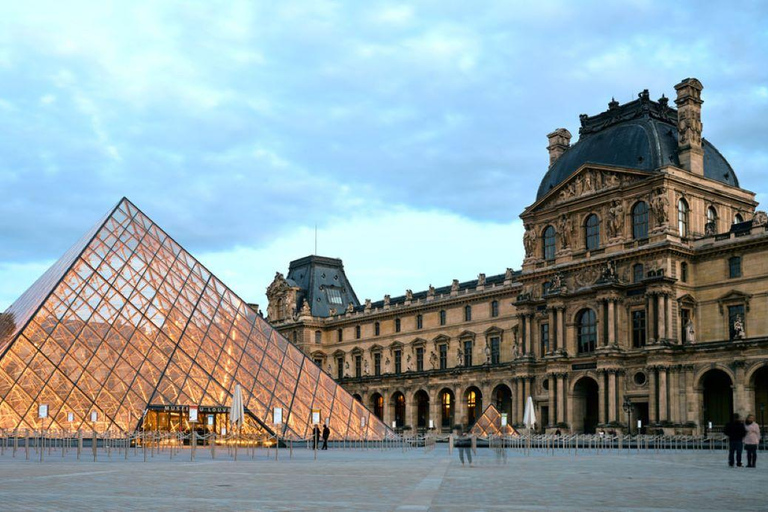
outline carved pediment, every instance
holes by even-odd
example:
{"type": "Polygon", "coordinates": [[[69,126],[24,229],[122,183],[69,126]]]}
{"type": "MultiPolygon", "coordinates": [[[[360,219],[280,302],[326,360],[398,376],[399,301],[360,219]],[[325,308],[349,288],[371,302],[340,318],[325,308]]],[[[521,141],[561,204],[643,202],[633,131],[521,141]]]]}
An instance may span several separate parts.
{"type": "Polygon", "coordinates": [[[646,178],[644,174],[632,170],[609,168],[586,164],[576,171],[567,179],[551,190],[538,202],[532,208],[537,210],[560,204],[567,203],[575,199],[613,189],[646,178]]]}
{"type": "Polygon", "coordinates": [[[469,339],[474,340],[477,334],[471,331],[465,330],[459,336],[460,339],[469,339]]]}
{"type": "Polygon", "coordinates": [[[318,359],[325,360],[327,356],[324,352],[320,351],[315,351],[310,354],[313,360],[318,359]]]}
{"type": "Polygon", "coordinates": [[[338,348],[335,352],[334,350],[333,356],[336,358],[340,357],[344,357],[346,354],[343,350],[339,349],[338,348]]]}
{"type": "Polygon", "coordinates": [[[750,307],[750,301],[751,295],[737,290],[732,290],[727,293],[718,299],[718,304],[721,315],[722,314],[726,305],[730,305],[734,304],[743,303],[747,312],[749,311],[750,307]]]}
{"type": "Polygon", "coordinates": [[[450,345],[450,340],[451,338],[445,335],[441,334],[434,338],[433,342],[436,349],[438,345],[443,344],[450,345]]]}
{"type": "Polygon", "coordinates": [[[384,348],[380,345],[378,344],[374,344],[370,347],[369,351],[372,353],[380,353],[383,349],[384,348]]]}
{"type": "Polygon", "coordinates": [[[682,305],[686,305],[695,306],[697,302],[693,296],[689,294],[685,294],[677,299],[678,303],[682,305]]]}
{"type": "Polygon", "coordinates": [[[428,341],[422,338],[414,338],[416,339],[412,340],[410,344],[413,348],[421,346],[425,346],[427,342],[428,341]]]}

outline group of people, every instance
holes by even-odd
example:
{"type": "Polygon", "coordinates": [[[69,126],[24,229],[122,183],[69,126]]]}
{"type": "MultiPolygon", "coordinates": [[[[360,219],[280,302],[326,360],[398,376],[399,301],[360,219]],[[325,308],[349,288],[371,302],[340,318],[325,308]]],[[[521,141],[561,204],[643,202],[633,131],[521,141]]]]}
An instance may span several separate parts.
{"type": "Polygon", "coordinates": [[[734,414],[731,422],[727,423],[724,429],[724,434],[729,438],[729,446],[728,463],[730,467],[734,467],[734,462],[737,467],[742,467],[742,453],[745,448],[747,452],[747,468],[756,468],[756,461],[758,445],[760,440],[760,430],[753,414],[747,416],[746,421],[741,421],[739,414],[734,414]]]}
{"type": "MultiPolygon", "coordinates": [[[[315,423],[313,430],[313,449],[317,451],[321,433],[319,426],[315,423]]],[[[327,424],[323,426],[322,435],[323,442],[321,450],[328,450],[327,444],[330,434],[330,430],[327,424]]]]}

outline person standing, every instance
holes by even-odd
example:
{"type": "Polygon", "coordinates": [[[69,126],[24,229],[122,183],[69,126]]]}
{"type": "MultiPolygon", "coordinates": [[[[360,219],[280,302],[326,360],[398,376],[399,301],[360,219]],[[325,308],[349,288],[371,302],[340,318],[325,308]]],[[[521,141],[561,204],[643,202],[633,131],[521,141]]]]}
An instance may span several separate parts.
{"type": "Polygon", "coordinates": [[[313,430],[313,450],[317,450],[318,448],[319,441],[320,437],[320,430],[317,424],[315,424],[313,430]]]}
{"type": "Polygon", "coordinates": [[[459,457],[463,467],[465,463],[465,453],[469,464],[472,468],[472,443],[470,438],[467,433],[462,433],[462,435],[457,438],[455,442],[455,447],[457,447],[459,452],[459,457]]]}
{"type": "Polygon", "coordinates": [[[734,453],[735,455],[737,467],[742,467],[743,442],[747,432],[743,423],[740,419],[739,415],[734,413],[732,417],[732,421],[727,424],[724,429],[724,434],[729,438],[729,446],[728,463],[730,467],[734,467],[734,453]]]}
{"type": "Polygon", "coordinates": [[[744,443],[747,454],[747,468],[756,468],[756,456],[761,433],[758,425],[755,421],[755,416],[751,414],[747,416],[745,424],[746,435],[744,439],[744,443]]]}
{"type": "Polygon", "coordinates": [[[323,429],[322,435],[323,439],[322,451],[323,450],[327,450],[328,448],[327,444],[330,434],[330,430],[327,424],[326,424],[323,429]]]}

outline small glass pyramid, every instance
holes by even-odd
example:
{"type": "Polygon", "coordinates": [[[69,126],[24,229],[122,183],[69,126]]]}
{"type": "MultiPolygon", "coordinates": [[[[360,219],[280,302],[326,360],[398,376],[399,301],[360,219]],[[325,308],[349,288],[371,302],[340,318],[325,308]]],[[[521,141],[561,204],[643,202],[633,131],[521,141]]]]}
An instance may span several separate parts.
{"type": "Polygon", "coordinates": [[[313,411],[329,424],[333,438],[378,439],[390,436],[394,433],[274,329],[126,198],[69,250],[0,317],[0,429],[62,429],[95,428],[99,431],[126,431],[138,427],[148,409],[185,407],[191,405],[221,409],[229,406],[236,383],[241,384],[246,411],[254,423],[283,438],[297,439],[311,436],[313,411]],[[274,408],[282,408],[283,423],[278,427],[271,424],[274,408]],[[38,406],[46,405],[49,415],[44,424],[38,417],[38,406]]]}
{"type": "Polygon", "coordinates": [[[502,426],[502,416],[494,405],[490,404],[486,409],[471,429],[470,433],[479,437],[487,437],[490,435],[515,436],[519,435],[515,429],[509,425],[502,426]]]}

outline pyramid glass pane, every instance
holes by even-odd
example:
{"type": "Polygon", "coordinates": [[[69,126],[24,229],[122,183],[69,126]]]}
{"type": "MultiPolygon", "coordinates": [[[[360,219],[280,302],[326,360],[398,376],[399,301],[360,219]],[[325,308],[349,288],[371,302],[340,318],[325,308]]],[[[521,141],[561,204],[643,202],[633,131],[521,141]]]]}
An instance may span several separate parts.
{"type": "Polygon", "coordinates": [[[185,411],[193,404],[220,414],[228,410],[236,384],[241,385],[250,425],[293,439],[305,438],[310,431],[312,410],[318,410],[331,427],[332,437],[379,439],[395,435],[279,333],[125,198],[77,242],[0,317],[0,428],[91,428],[91,413],[97,413],[96,430],[124,430],[136,428],[144,416],[153,422],[148,428],[158,428],[162,420],[176,428],[186,424],[183,413],[168,420],[159,414],[145,415],[146,411],[185,411]],[[275,407],[283,408],[284,425],[271,425],[272,414],[275,407]],[[44,420],[37,418],[38,405],[48,405],[50,416],[44,420]]]}
{"type": "Polygon", "coordinates": [[[509,436],[518,436],[517,431],[508,424],[502,427],[502,416],[494,405],[490,404],[485,410],[481,416],[470,430],[471,434],[481,437],[487,437],[491,435],[498,436],[498,435],[509,436]]]}

